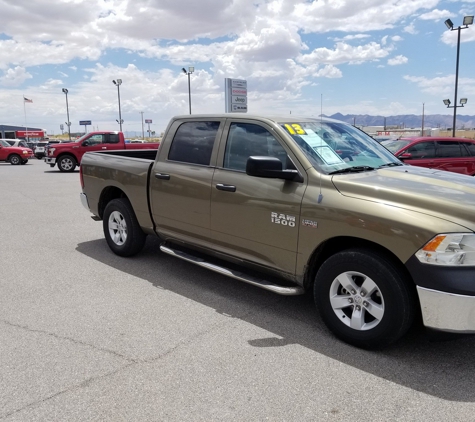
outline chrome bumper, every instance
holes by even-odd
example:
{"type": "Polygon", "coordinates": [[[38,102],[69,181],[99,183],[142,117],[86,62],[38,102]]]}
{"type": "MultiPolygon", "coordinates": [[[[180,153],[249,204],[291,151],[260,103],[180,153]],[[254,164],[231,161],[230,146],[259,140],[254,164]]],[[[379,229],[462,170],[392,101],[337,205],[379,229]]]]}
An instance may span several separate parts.
{"type": "Polygon", "coordinates": [[[90,212],[90,208],[89,208],[87,196],[83,193],[80,193],[80,199],[83,206],[90,212]]]}
{"type": "Polygon", "coordinates": [[[470,333],[475,333],[475,296],[469,296],[443,292],[429,289],[417,286],[417,290],[421,306],[424,326],[438,330],[451,332],[470,333]]]}
{"type": "Polygon", "coordinates": [[[51,165],[55,165],[56,163],[56,159],[52,157],[44,157],[44,162],[51,165]]]}

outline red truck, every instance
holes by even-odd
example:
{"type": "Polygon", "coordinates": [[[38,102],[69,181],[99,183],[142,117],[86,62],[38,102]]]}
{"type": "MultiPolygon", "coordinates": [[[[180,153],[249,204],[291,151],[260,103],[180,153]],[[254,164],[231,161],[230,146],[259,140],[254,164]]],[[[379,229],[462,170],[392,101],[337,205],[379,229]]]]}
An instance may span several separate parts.
{"type": "Polygon", "coordinates": [[[44,161],[53,168],[57,163],[59,171],[66,172],[72,172],[80,164],[82,157],[86,152],[110,150],[118,150],[157,149],[160,143],[126,143],[123,132],[91,132],[72,142],[55,144],[50,145],[46,148],[44,161]]]}

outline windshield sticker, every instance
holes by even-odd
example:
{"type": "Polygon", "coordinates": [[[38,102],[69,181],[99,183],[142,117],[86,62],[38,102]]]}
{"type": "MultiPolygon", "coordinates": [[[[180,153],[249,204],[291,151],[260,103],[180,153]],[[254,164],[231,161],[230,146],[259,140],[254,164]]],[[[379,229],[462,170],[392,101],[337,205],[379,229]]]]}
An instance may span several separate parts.
{"type": "Polygon", "coordinates": [[[311,129],[307,129],[306,135],[299,135],[317,154],[322,161],[327,165],[340,164],[345,162],[341,158],[333,149],[329,147],[328,143],[323,139],[315,132],[311,129]]]}
{"type": "Polygon", "coordinates": [[[297,135],[295,134],[302,135],[306,135],[306,133],[304,129],[298,124],[284,124],[284,125],[288,132],[292,135],[297,135]]]}

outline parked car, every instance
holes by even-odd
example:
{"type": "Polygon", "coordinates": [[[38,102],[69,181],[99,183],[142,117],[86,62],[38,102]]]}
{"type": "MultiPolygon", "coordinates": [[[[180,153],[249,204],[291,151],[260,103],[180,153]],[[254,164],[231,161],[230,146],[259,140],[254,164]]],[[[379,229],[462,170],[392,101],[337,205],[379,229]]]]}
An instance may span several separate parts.
{"type": "Polygon", "coordinates": [[[26,164],[29,158],[33,157],[33,151],[29,148],[11,146],[5,139],[0,139],[0,161],[10,162],[13,165],[26,164]]]}
{"type": "Polygon", "coordinates": [[[31,149],[27,142],[25,140],[15,139],[5,139],[5,141],[9,143],[11,146],[18,147],[30,148],[31,149]]]}
{"type": "Polygon", "coordinates": [[[37,159],[41,159],[45,157],[45,148],[48,144],[49,141],[45,140],[47,141],[39,141],[36,145],[35,149],[34,150],[34,155],[37,159]]]}
{"type": "Polygon", "coordinates": [[[407,164],[434,169],[443,170],[474,176],[475,174],[475,140],[462,138],[422,137],[408,137],[399,139],[392,141],[385,141],[381,143],[396,156],[407,164]]]}

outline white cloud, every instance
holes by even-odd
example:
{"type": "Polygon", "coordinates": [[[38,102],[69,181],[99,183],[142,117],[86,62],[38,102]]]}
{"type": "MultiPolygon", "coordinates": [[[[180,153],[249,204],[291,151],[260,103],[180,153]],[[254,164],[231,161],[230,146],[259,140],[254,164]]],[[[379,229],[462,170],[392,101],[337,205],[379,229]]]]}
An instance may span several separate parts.
{"type": "Polygon", "coordinates": [[[372,61],[386,57],[392,49],[392,47],[383,48],[378,44],[374,42],[359,46],[352,46],[343,42],[338,42],[333,50],[326,48],[317,48],[310,53],[301,56],[298,60],[300,63],[308,65],[314,63],[331,64],[335,65],[339,64],[348,63],[355,64],[362,63],[366,61],[372,61]]]}
{"type": "Polygon", "coordinates": [[[31,79],[32,75],[25,70],[25,68],[19,66],[15,66],[17,67],[8,69],[4,72],[4,76],[0,77],[0,85],[7,87],[15,87],[19,86],[24,83],[27,79],[31,79]]]}
{"type": "Polygon", "coordinates": [[[395,42],[398,42],[403,40],[404,39],[400,36],[396,35],[396,36],[391,37],[391,40],[395,42]]]}
{"type": "Polygon", "coordinates": [[[411,24],[404,27],[403,30],[405,32],[410,33],[408,34],[414,35],[418,33],[418,32],[415,27],[414,23],[411,23],[411,24]]]}
{"type": "Polygon", "coordinates": [[[408,62],[408,58],[402,55],[399,55],[395,57],[388,60],[387,64],[391,66],[405,64],[408,62]]]}
{"type": "MultiPolygon", "coordinates": [[[[406,75],[403,79],[415,83],[423,93],[424,92],[434,95],[438,95],[441,97],[449,97],[453,95],[454,89],[455,76],[453,75],[431,78],[406,75]]],[[[458,78],[458,92],[460,97],[475,95],[475,78],[458,78]]]]}
{"type": "Polygon", "coordinates": [[[452,17],[456,16],[455,15],[447,10],[441,10],[435,9],[433,11],[421,14],[418,19],[427,20],[433,20],[438,21],[442,19],[446,19],[452,17]]]}

